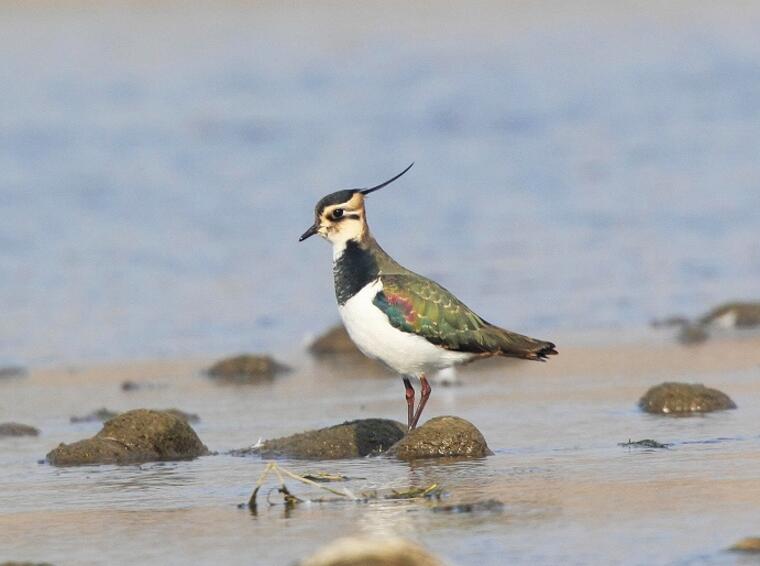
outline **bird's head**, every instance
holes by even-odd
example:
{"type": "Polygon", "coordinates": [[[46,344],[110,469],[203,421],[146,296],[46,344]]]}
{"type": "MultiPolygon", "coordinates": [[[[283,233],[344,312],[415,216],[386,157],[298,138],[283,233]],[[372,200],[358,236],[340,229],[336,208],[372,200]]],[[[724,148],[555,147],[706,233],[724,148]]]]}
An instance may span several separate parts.
{"type": "Polygon", "coordinates": [[[374,187],[364,188],[346,189],[332,193],[320,199],[315,208],[315,223],[301,235],[298,241],[302,241],[314,235],[318,234],[335,245],[344,245],[350,240],[361,240],[367,233],[367,226],[364,203],[365,196],[388,185],[400,177],[412,167],[413,162],[403,171],[392,178],[374,187]]]}

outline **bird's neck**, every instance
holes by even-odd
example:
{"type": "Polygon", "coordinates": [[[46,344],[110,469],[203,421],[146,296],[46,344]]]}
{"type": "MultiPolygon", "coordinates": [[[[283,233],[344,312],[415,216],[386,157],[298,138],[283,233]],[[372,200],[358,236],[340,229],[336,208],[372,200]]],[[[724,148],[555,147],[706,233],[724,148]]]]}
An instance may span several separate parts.
{"type": "Polygon", "coordinates": [[[373,250],[374,240],[368,237],[361,239],[349,239],[340,246],[336,243],[333,248],[334,254],[333,270],[336,298],[339,305],[343,305],[369,283],[376,279],[381,272],[373,250]]]}
{"type": "Polygon", "coordinates": [[[328,238],[332,245],[333,251],[333,260],[337,261],[351,241],[363,247],[369,247],[374,240],[370,234],[369,228],[365,220],[362,218],[361,225],[357,222],[353,221],[349,225],[329,234],[328,238]]]}

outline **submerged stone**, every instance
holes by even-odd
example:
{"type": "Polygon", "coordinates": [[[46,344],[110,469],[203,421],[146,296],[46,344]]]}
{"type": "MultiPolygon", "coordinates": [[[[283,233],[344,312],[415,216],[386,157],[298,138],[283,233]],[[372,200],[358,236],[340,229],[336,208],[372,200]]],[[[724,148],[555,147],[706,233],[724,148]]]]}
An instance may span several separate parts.
{"type": "Polygon", "coordinates": [[[760,302],[740,302],[736,301],[723,304],[716,307],[701,317],[698,322],[702,324],[725,328],[749,328],[760,326],[760,302]]]}
{"type": "Polygon", "coordinates": [[[23,424],[11,422],[0,423],[0,437],[9,437],[32,436],[39,436],[39,431],[37,428],[23,424]]]}
{"type": "Polygon", "coordinates": [[[418,428],[409,432],[406,436],[388,450],[385,454],[404,460],[410,460],[441,457],[483,457],[492,454],[479,430],[470,422],[455,416],[442,416],[431,419],[418,428]]]}
{"type": "Polygon", "coordinates": [[[438,505],[432,508],[432,511],[436,513],[449,513],[453,514],[468,513],[499,513],[504,510],[504,506],[503,502],[493,499],[484,500],[464,503],[444,505],[438,505]]]}
{"type": "Polygon", "coordinates": [[[678,339],[682,344],[691,345],[702,343],[710,337],[709,330],[714,329],[743,329],[760,327],[760,302],[740,302],[730,302],[719,305],[700,317],[692,321],[684,317],[676,316],[657,321],[653,321],[652,325],[656,327],[674,326],[679,327],[678,339]]]}
{"type": "Polygon", "coordinates": [[[647,448],[654,449],[668,449],[671,445],[658,442],[652,439],[644,439],[637,441],[631,441],[630,439],[626,442],[618,443],[618,446],[625,447],[647,448]]]}
{"type": "Polygon", "coordinates": [[[200,418],[198,414],[190,413],[174,408],[166,409],[162,411],[176,416],[184,421],[188,423],[196,423],[200,422],[200,418]]]}
{"type": "Polygon", "coordinates": [[[117,416],[119,413],[115,412],[103,407],[86,415],[76,416],[70,416],[70,423],[102,422],[107,421],[117,416]]]}
{"type": "MultiPolygon", "coordinates": [[[[101,408],[87,415],[70,417],[70,422],[73,423],[100,422],[106,422],[119,415],[120,413],[105,408],[101,408]]],[[[189,423],[196,423],[200,421],[200,417],[196,414],[185,412],[175,408],[165,409],[159,411],[172,414],[189,423]]]]}
{"type": "Polygon", "coordinates": [[[273,379],[277,374],[289,371],[289,367],[278,362],[268,355],[256,355],[244,354],[220,360],[214,364],[207,370],[207,374],[213,378],[229,382],[245,384],[273,379]]]}
{"type": "Polygon", "coordinates": [[[709,412],[736,408],[736,404],[725,394],[718,390],[706,387],[701,384],[694,384],[671,382],[666,382],[649,389],[639,401],[639,407],[646,412],[656,414],[684,415],[709,412]]]}
{"type": "Polygon", "coordinates": [[[164,388],[166,385],[158,383],[145,381],[137,381],[127,380],[122,382],[120,387],[122,391],[126,392],[130,392],[144,390],[157,389],[164,388]]]}
{"type": "Polygon", "coordinates": [[[443,566],[443,563],[418,544],[399,537],[388,538],[384,537],[348,537],[336,540],[319,549],[310,557],[299,562],[297,566],[443,566]]]}
{"type": "Polygon", "coordinates": [[[655,319],[650,322],[651,326],[655,328],[680,327],[690,323],[689,319],[683,316],[677,315],[673,315],[675,316],[670,316],[663,319],[655,319]]]}
{"type": "Polygon", "coordinates": [[[25,368],[20,366],[5,366],[0,368],[0,378],[10,378],[21,377],[26,376],[27,372],[25,368]]]}
{"type": "Polygon", "coordinates": [[[749,537],[742,539],[731,546],[729,550],[741,552],[754,553],[760,554],[760,537],[749,537]]]}
{"type": "Polygon", "coordinates": [[[312,342],[308,349],[312,356],[322,362],[350,365],[360,371],[370,370],[374,372],[380,371],[386,373],[389,369],[378,361],[365,356],[355,345],[342,324],[338,324],[328,330],[312,342]]]}
{"type": "Polygon", "coordinates": [[[679,342],[685,345],[694,345],[704,343],[709,337],[709,333],[705,326],[694,324],[684,324],[681,328],[678,334],[678,338],[679,342]]]}
{"type": "Polygon", "coordinates": [[[309,352],[313,355],[317,357],[337,355],[350,355],[363,356],[353,342],[342,324],[338,324],[328,330],[313,341],[309,347],[309,352]]]}
{"type": "Polygon", "coordinates": [[[140,409],[124,413],[106,422],[101,430],[94,437],[69,444],[61,444],[47,455],[47,460],[54,465],[73,465],[115,463],[119,464],[155,461],[191,459],[208,453],[207,449],[186,421],[169,412],[140,409]]]}
{"type": "Polygon", "coordinates": [[[339,459],[363,457],[382,453],[404,436],[406,428],[401,422],[385,419],[372,418],[351,421],[329,427],[266,441],[258,447],[236,451],[232,454],[243,455],[256,453],[266,458],[277,457],[286,457],[302,459],[339,459]]]}

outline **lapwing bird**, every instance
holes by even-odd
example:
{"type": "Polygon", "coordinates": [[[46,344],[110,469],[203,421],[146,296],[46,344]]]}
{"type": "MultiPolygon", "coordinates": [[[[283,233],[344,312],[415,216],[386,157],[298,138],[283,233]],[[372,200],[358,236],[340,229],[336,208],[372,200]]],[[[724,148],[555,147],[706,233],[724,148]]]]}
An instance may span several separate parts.
{"type": "Polygon", "coordinates": [[[318,234],[332,243],[334,282],[339,312],[349,335],[360,350],[370,358],[379,360],[402,375],[406,393],[408,429],[415,429],[432,390],[425,375],[439,370],[481,358],[501,356],[543,361],[547,356],[557,354],[554,344],[505,330],[484,320],[443,287],[433,281],[404,268],[384,251],[370,233],[366,218],[365,197],[397,180],[411,168],[412,163],[401,173],[374,187],[341,190],[325,196],[316,204],[314,224],[304,232],[299,242],[318,234]],[[421,397],[415,410],[415,391],[411,382],[412,377],[419,378],[421,397]]]}

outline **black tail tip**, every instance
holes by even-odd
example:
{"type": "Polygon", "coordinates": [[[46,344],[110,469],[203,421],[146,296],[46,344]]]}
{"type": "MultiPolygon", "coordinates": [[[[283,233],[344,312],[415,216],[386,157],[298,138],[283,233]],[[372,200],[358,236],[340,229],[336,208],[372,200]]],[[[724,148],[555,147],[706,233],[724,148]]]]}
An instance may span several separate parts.
{"type": "Polygon", "coordinates": [[[542,361],[546,361],[548,358],[548,356],[556,355],[560,354],[556,349],[555,343],[547,342],[535,353],[537,360],[542,361]]]}

